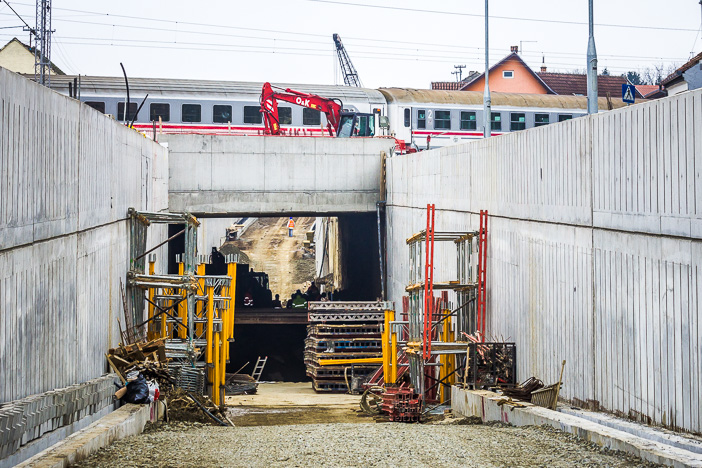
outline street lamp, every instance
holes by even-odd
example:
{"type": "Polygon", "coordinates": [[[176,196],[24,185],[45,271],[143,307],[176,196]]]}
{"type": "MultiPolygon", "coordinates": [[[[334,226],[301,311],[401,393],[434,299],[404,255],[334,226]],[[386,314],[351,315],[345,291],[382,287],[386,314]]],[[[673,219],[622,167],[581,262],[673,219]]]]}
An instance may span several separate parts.
{"type": "Polygon", "coordinates": [[[491,136],[491,99],[489,85],[489,57],[488,24],[488,0],[485,0],[485,63],[484,86],[484,106],[483,110],[484,114],[484,138],[487,138],[491,136]]]}

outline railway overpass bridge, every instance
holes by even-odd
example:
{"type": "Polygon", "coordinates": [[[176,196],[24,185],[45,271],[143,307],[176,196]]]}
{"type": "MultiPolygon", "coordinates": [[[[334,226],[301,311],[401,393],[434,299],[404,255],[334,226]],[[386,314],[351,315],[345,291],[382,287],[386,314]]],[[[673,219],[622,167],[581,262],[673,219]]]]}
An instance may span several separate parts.
{"type": "Polygon", "coordinates": [[[169,147],[169,176],[168,199],[169,210],[173,212],[189,211],[199,217],[263,216],[292,216],[304,214],[334,214],[375,212],[377,202],[385,198],[381,196],[384,159],[394,146],[394,138],[330,138],[262,136],[184,135],[162,135],[159,141],[169,147]]]}

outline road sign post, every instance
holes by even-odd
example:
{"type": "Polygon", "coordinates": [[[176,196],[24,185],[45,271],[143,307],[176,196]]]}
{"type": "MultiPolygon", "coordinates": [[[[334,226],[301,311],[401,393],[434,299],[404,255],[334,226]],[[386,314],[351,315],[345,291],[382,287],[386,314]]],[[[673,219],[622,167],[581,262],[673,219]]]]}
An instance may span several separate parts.
{"type": "Polygon", "coordinates": [[[628,104],[633,104],[635,101],[635,96],[636,90],[634,85],[630,84],[622,84],[622,101],[628,104]]]}

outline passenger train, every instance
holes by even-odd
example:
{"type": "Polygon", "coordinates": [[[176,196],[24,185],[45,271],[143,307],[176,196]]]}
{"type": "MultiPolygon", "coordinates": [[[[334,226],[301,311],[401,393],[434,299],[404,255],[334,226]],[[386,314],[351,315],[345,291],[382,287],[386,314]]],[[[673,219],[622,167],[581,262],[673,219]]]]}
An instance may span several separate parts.
{"type": "MultiPolygon", "coordinates": [[[[58,92],[75,95],[88,105],[120,121],[134,121],[134,127],[148,135],[152,132],[171,133],[262,135],[264,128],[259,102],[263,83],[224,81],[137,78],[129,79],[130,103],[126,110],[126,90],[123,78],[81,76],[77,92],[72,89],[78,77],[66,75],[52,76],[51,87],[58,92]],[[148,94],[140,111],[139,106],[148,94]]],[[[281,87],[341,100],[345,111],[368,113],[386,117],[375,121],[374,134],[393,136],[419,149],[439,147],[464,141],[482,138],[483,106],[483,92],[392,88],[368,89],[344,86],[276,84],[281,87]]],[[[491,134],[497,135],[576,118],[586,114],[587,100],[586,96],[492,93],[491,134]]],[[[323,136],[326,117],[318,111],[280,102],[279,112],[283,134],[299,136],[323,136]]],[[[600,98],[599,108],[607,108],[606,98],[600,98]]],[[[624,103],[613,102],[616,108],[624,103]]]]}

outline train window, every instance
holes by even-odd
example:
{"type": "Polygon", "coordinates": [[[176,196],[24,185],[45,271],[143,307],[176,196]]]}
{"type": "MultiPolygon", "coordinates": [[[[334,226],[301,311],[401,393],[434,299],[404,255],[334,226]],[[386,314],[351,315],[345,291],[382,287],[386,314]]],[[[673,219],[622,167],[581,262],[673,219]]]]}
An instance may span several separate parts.
{"type": "Polygon", "coordinates": [[[228,105],[213,105],[213,123],[230,123],[232,120],[232,106],[228,105]]]}
{"type": "Polygon", "coordinates": [[[498,112],[492,112],[491,115],[491,130],[496,130],[501,131],[502,129],[501,114],[498,112]]]}
{"type": "Polygon", "coordinates": [[[535,116],[535,126],[537,127],[549,124],[549,114],[545,113],[536,113],[535,116]]]}
{"type": "Polygon", "coordinates": [[[514,71],[512,70],[504,70],[503,73],[503,78],[513,78],[514,76],[514,71]]]}
{"type": "Polygon", "coordinates": [[[201,122],[201,104],[182,104],[182,122],[201,122]]]}
{"type": "Polygon", "coordinates": [[[166,122],[170,121],[170,105],[166,103],[150,103],[150,121],[157,121],[161,118],[161,121],[166,122]]]}
{"type": "Polygon", "coordinates": [[[404,127],[410,127],[411,123],[411,111],[409,108],[405,108],[404,111],[404,127]]]}
{"type": "Polygon", "coordinates": [[[101,112],[104,114],[105,112],[105,102],[86,101],[85,104],[92,108],[101,112]]]}
{"type": "Polygon", "coordinates": [[[244,123],[249,124],[258,124],[262,123],[262,115],[260,111],[260,106],[244,106],[244,123]]]}
{"type": "Polygon", "coordinates": [[[426,127],[426,111],[424,110],[418,110],[417,117],[417,128],[420,129],[425,129],[426,127]]]}
{"type": "MultiPolygon", "coordinates": [[[[127,118],[126,120],[130,121],[135,119],[137,112],[137,104],[133,102],[130,102],[128,107],[127,118]]],[[[125,102],[119,102],[118,105],[117,120],[124,121],[125,113],[125,102]]]]}
{"type": "Polygon", "coordinates": [[[477,128],[476,112],[461,111],[460,116],[460,130],[476,130],[477,128]]]}
{"type": "Polygon", "coordinates": [[[434,129],[451,129],[451,112],[447,110],[437,110],[435,112],[434,129]]]}
{"type": "Polygon", "coordinates": [[[292,108],[290,107],[279,107],[278,109],[278,113],[280,122],[278,122],[282,125],[292,125],[292,108]]]}
{"type": "Polygon", "coordinates": [[[321,124],[321,113],[315,109],[307,108],[303,108],[303,125],[317,125],[317,126],[321,124]]]}
{"type": "Polygon", "coordinates": [[[526,121],[524,113],[511,113],[510,124],[510,130],[513,131],[524,130],[526,127],[526,121]]]}
{"type": "Polygon", "coordinates": [[[570,114],[559,114],[558,119],[559,122],[568,121],[566,120],[570,120],[574,117],[570,114]]]}

